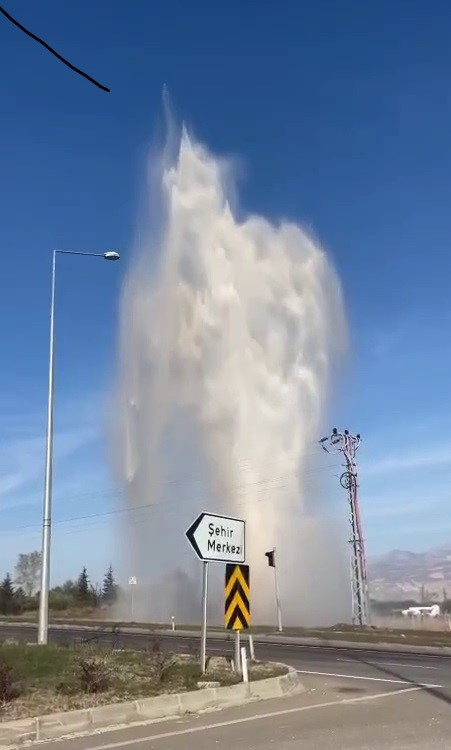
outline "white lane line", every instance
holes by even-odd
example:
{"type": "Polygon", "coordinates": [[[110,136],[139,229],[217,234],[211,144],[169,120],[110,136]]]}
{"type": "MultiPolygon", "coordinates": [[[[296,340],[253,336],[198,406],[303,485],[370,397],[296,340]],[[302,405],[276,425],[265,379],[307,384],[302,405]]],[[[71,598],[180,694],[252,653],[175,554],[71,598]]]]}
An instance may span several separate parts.
{"type": "Polygon", "coordinates": [[[117,748],[128,747],[146,742],[153,742],[157,740],[198,733],[208,730],[216,729],[263,720],[296,713],[332,706],[368,702],[389,697],[398,696],[405,693],[421,690],[421,687],[414,686],[409,688],[392,691],[366,696],[361,696],[354,698],[343,699],[315,704],[250,716],[232,720],[199,726],[138,738],[94,746],[85,749],[88,750],[114,750],[117,748]]]}
{"type": "MultiPolygon", "coordinates": [[[[316,671],[302,670],[295,670],[301,674],[307,674],[319,676],[325,676],[346,679],[352,679],[370,681],[374,681],[386,683],[403,684],[411,684],[411,682],[407,680],[401,680],[382,678],[362,676],[344,674],[320,672],[316,671]]],[[[443,686],[439,685],[423,683],[415,683],[420,688],[443,688],[443,686]]]]}
{"type": "Polygon", "coordinates": [[[357,645],[353,647],[347,646],[312,645],[295,643],[275,643],[272,641],[259,641],[258,639],[253,641],[257,645],[265,647],[271,647],[306,650],[329,651],[336,653],[340,651],[348,652],[352,651],[361,654],[363,653],[372,655],[377,654],[392,654],[397,656],[410,655],[420,656],[426,660],[451,659],[450,655],[446,653],[441,654],[419,653],[414,651],[415,646],[412,646],[412,652],[406,651],[396,651],[396,645],[403,646],[407,645],[394,643],[392,648],[388,649],[366,648],[362,648],[357,645]]]}
{"type": "MultiPolygon", "coordinates": [[[[389,666],[402,667],[431,670],[438,670],[438,667],[427,666],[423,665],[417,665],[402,663],[393,662],[389,662],[382,660],[377,662],[371,661],[365,661],[365,663],[360,662],[362,666],[368,665],[375,666],[379,666],[383,667],[385,665],[389,666]]],[[[359,660],[353,659],[339,658],[335,661],[342,662],[346,662],[356,664],[354,665],[359,665],[359,660]]]]}

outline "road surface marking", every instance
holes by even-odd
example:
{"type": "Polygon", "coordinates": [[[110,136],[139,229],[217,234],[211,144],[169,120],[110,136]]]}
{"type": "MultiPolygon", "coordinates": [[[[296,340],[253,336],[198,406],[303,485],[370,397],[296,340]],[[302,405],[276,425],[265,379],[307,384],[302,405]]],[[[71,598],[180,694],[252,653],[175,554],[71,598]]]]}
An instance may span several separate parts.
{"type": "MultiPolygon", "coordinates": [[[[405,684],[413,684],[408,680],[401,680],[382,678],[362,676],[343,674],[304,670],[295,670],[300,674],[307,674],[319,676],[325,676],[346,679],[351,679],[373,681],[386,683],[405,684]]],[[[420,688],[444,688],[440,685],[423,683],[415,683],[420,688]]]]}
{"type": "MultiPolygon", "coordinates": [[[[360,696],[355,698],[343,699],[304,706],[245,717],[237,719],[178,730],[127,740],[107,744],[95,745],[85,750],[114,750],[118,748],[128,747],[146,742],[153,742],[157,740],[198,733],[207,730],[218,729],[241,724],[253,722],[258,720],[274,718],[280,716],[298,713],[311,710],[332,706],[352,704],[356,703],[367,702],[421,690],[423,688],[415,686],[413,687],[366,696],[360,696]]],[[[122,731],[109,729],[108,732],[117,731],[122,731]]],[[[128,727],[129,730],[135,727],[128,727]]],[[[145,722],[142,726],[150,722],[145,722]]],[[[136,729],[139,726],[135,724],[136,729]]]]}
{"type": "Polygon", "coordinates": [[[254,641],[255,645],[280,648],[312,650],[339,652],[355,652],[359,654],[365,653],[374,656],[375,653],[380,655],[389,654],[399,656],[410,655],[420,656],[428,660],[447,659],[451,659],[449,653],[441,654],[414,652],[415,646],[412,644],[392,643],[393,648],[383,649],[377,648],[379,643],[375,642],[375,648],[366,648],[346,645],[334,646],[293,643],[288,642],[276,643],[272,641],[264,641],[258,640],[258,635],[254,641]],[[410,645],[412,650],[400,651],[396,651],[396,646],[408,647],[410,645]]]}
{"type": "Polygon", "coordinates": [[[338,658],[337,661],[340,662],[347,662],[357,664],[361,663],[363,666],[368,665],[381,667],[385,666],[405,667],[410,668],[432,670],[437,670],[438,667],[427,666],[423,665],[416,665],[403,663],[389,662],[382,660],[379,662],[369,661],[361,662],[357,659],[338,658]]]}

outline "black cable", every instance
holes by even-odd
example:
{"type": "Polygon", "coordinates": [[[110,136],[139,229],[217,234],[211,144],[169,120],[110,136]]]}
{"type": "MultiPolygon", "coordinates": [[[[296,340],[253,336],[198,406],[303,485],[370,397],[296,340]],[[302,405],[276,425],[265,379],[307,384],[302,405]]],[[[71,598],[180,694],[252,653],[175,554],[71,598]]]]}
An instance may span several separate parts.
{"type": "Polygon", "coordinates": [[[75,66],[63,57],[47,43],[36,35],[30,31],[10,15],[4,8],[0,6],[0,12],[12,23],[27,35],[42,45],[52,54],[72,70],[88,80],[89,81],[102,90],[106,92],[110,92],[110,89],[100,83],[93,78],[92,77],[75,66]]]}

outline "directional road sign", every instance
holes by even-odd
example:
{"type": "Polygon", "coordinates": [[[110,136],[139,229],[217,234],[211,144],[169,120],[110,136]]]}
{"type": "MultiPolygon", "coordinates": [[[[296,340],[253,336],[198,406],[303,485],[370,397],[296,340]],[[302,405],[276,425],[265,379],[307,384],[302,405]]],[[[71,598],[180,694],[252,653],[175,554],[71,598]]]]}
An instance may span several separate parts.
{"type": "Polygon", "coordinates": [[[242,563],[245,559],[245,521],[233,518],[202,512],[186,532],[186,536],[198,557],[205,562],[210,561],[232,563],[242,563]]]}
{"type": "Polygon", "coordinates": [[[232,630],[239,630],[248,629],[250,624],[250,595],[249,572],[249,566],[228,564],[226,567],[225,588],[225,628],[232,630]]]}

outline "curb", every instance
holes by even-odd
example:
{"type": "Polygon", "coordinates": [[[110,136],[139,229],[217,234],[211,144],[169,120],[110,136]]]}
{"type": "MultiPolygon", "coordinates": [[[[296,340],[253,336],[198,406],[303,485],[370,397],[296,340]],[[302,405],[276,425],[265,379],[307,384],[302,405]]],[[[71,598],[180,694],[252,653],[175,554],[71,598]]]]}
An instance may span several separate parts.
{"type": "Polygon", "coordinates": [[[288,672],[282,676],[224,687],[200,689],[196,691],[173,694],[169,694],[122,703],[111,704],[68,712],[63,712],[9,722],[0,723],[0,750],[18,747],[23,743],[65,738],[69,735],[84,734],[111,727],[112,729],[144,722],[152,722],[182,717],[187,714],[239,706],[250,702],[292,695],[306,691],[296,671],[286,665],[274,665],[287,667],[288,672]]]}

